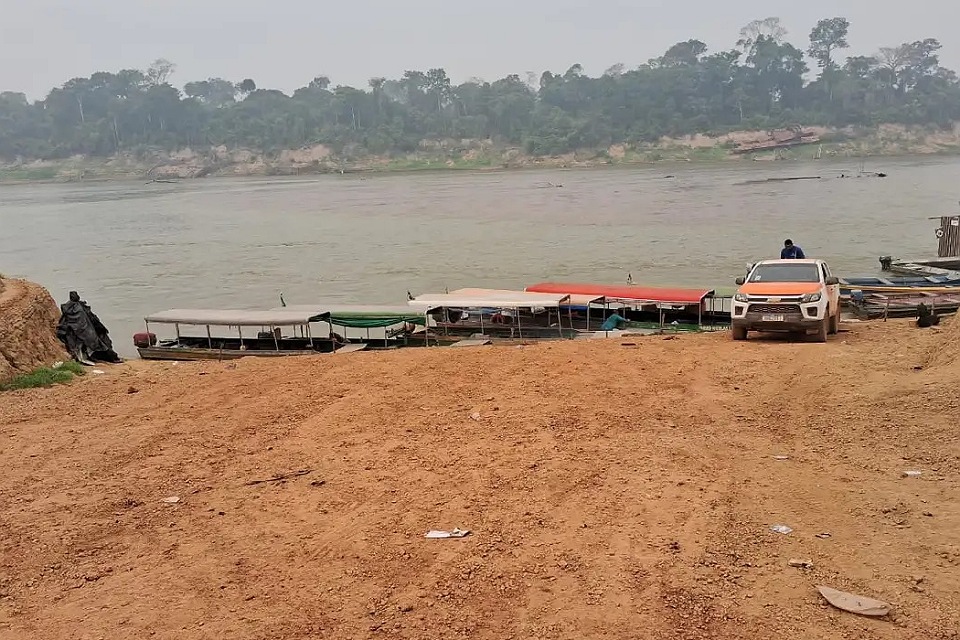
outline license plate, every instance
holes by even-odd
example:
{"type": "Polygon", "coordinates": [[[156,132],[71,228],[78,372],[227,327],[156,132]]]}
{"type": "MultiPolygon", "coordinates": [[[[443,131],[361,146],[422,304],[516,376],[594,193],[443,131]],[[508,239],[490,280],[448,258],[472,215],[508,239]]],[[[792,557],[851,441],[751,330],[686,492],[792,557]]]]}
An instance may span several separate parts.
{"type": "Polygon", "coordinates": [[[784,319],[784,315],[762,315],[762,321],[767,322],[783,322],[785,318],[784,319]]]}

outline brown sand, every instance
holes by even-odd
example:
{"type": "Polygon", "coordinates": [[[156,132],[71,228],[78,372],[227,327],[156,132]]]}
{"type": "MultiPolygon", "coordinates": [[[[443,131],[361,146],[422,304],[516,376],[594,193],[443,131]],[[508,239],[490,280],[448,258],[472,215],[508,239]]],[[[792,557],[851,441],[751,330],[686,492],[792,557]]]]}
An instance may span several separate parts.
{"type": "Polygon", "coordinates": [[[24,373],[67,357],[56,336],[56,325],[59,318],[59,309],[50,295],[43,287],[27,281],[0,277],[0,382],[20,373],[24,373]]]}
{"type": "Polygon", "coordinates": [[[0,637],[65,639],[494,638],[953,638],[960,627],[960,402],[955,387],[960,361],[915,371],[946,330],[922,331],[893,322],[853,325],[825,346],[759,339],[737,344],[722,335],[639,339],[633,347],[610,341],[464,350],[432,349],[267,361],[250,358],[235,364],[123,364],[65,387],[0,395],[0,637]],[[858,617],[828,607],[815,590],[821,584],[885,600],[895,608],[888,620],[858,617]],[[425,540],[427,529],[459,527],[474,532],[463,540],[425,540]],[[284,482],[246,483],[301,468],[313,472],[284,482]],[[814,569],[788,567],[790,559],[812,560],[814,569]],[[778,522],[795,529],[789,536],[769,531],[778,522]]]}

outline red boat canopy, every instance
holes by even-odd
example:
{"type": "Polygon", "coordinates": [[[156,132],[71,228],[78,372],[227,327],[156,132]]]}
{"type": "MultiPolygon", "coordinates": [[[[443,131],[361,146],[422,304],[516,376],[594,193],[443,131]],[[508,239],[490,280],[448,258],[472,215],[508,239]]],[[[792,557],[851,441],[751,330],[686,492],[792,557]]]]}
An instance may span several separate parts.
{"type": "Polygon", "coordinates": [[[554,283],[546,282],[528,286],[525,290],[532,293],[547,293],[573,295],[587,295],[595,297],[604,297],[611,301],[616,300],[625,301],[692,305],[701,304],[704,298],[712,294],[713,290],[668,288],[663,288],[629,285],[607,285],[576,283],[554,283]]]}

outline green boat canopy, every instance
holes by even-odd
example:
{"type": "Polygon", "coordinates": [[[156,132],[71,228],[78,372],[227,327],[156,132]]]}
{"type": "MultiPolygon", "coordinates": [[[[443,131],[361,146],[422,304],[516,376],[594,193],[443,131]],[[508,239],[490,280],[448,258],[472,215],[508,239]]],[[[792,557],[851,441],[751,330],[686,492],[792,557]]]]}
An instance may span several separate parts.
{"type": "Polygon", "coordinates": [[[301,312],[313,312],[330,314],[322,320],[336,326],[351,328],[384,328],[406,323],[424,325],[426,321],[423,313],[419,313],[408,306],[372,305],[290,305],[276,309],[301,312]]]}

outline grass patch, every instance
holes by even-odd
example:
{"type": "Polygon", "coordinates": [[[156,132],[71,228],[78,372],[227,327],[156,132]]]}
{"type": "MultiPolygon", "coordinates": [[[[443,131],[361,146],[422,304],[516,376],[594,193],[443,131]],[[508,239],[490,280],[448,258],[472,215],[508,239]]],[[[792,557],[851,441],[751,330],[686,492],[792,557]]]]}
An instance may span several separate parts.
{"type": "Polygon", "coordinates": [[[22,180],[26,181],[33,180],[52,180],[58,178],[59,170],[57,167],[13,167],[5,169],[0,169],[0,180],[22,180]]]}
{"type": "Polygon", "coordinates": [[[46,387],[70,382],[75,377],[85,375],[84,366],[74,361],[67,361],[57,368],[49,367],[39,368],[29,373],[17,376],[5,383],[0,383],[0,392],[32,388],[46,387]]]}

